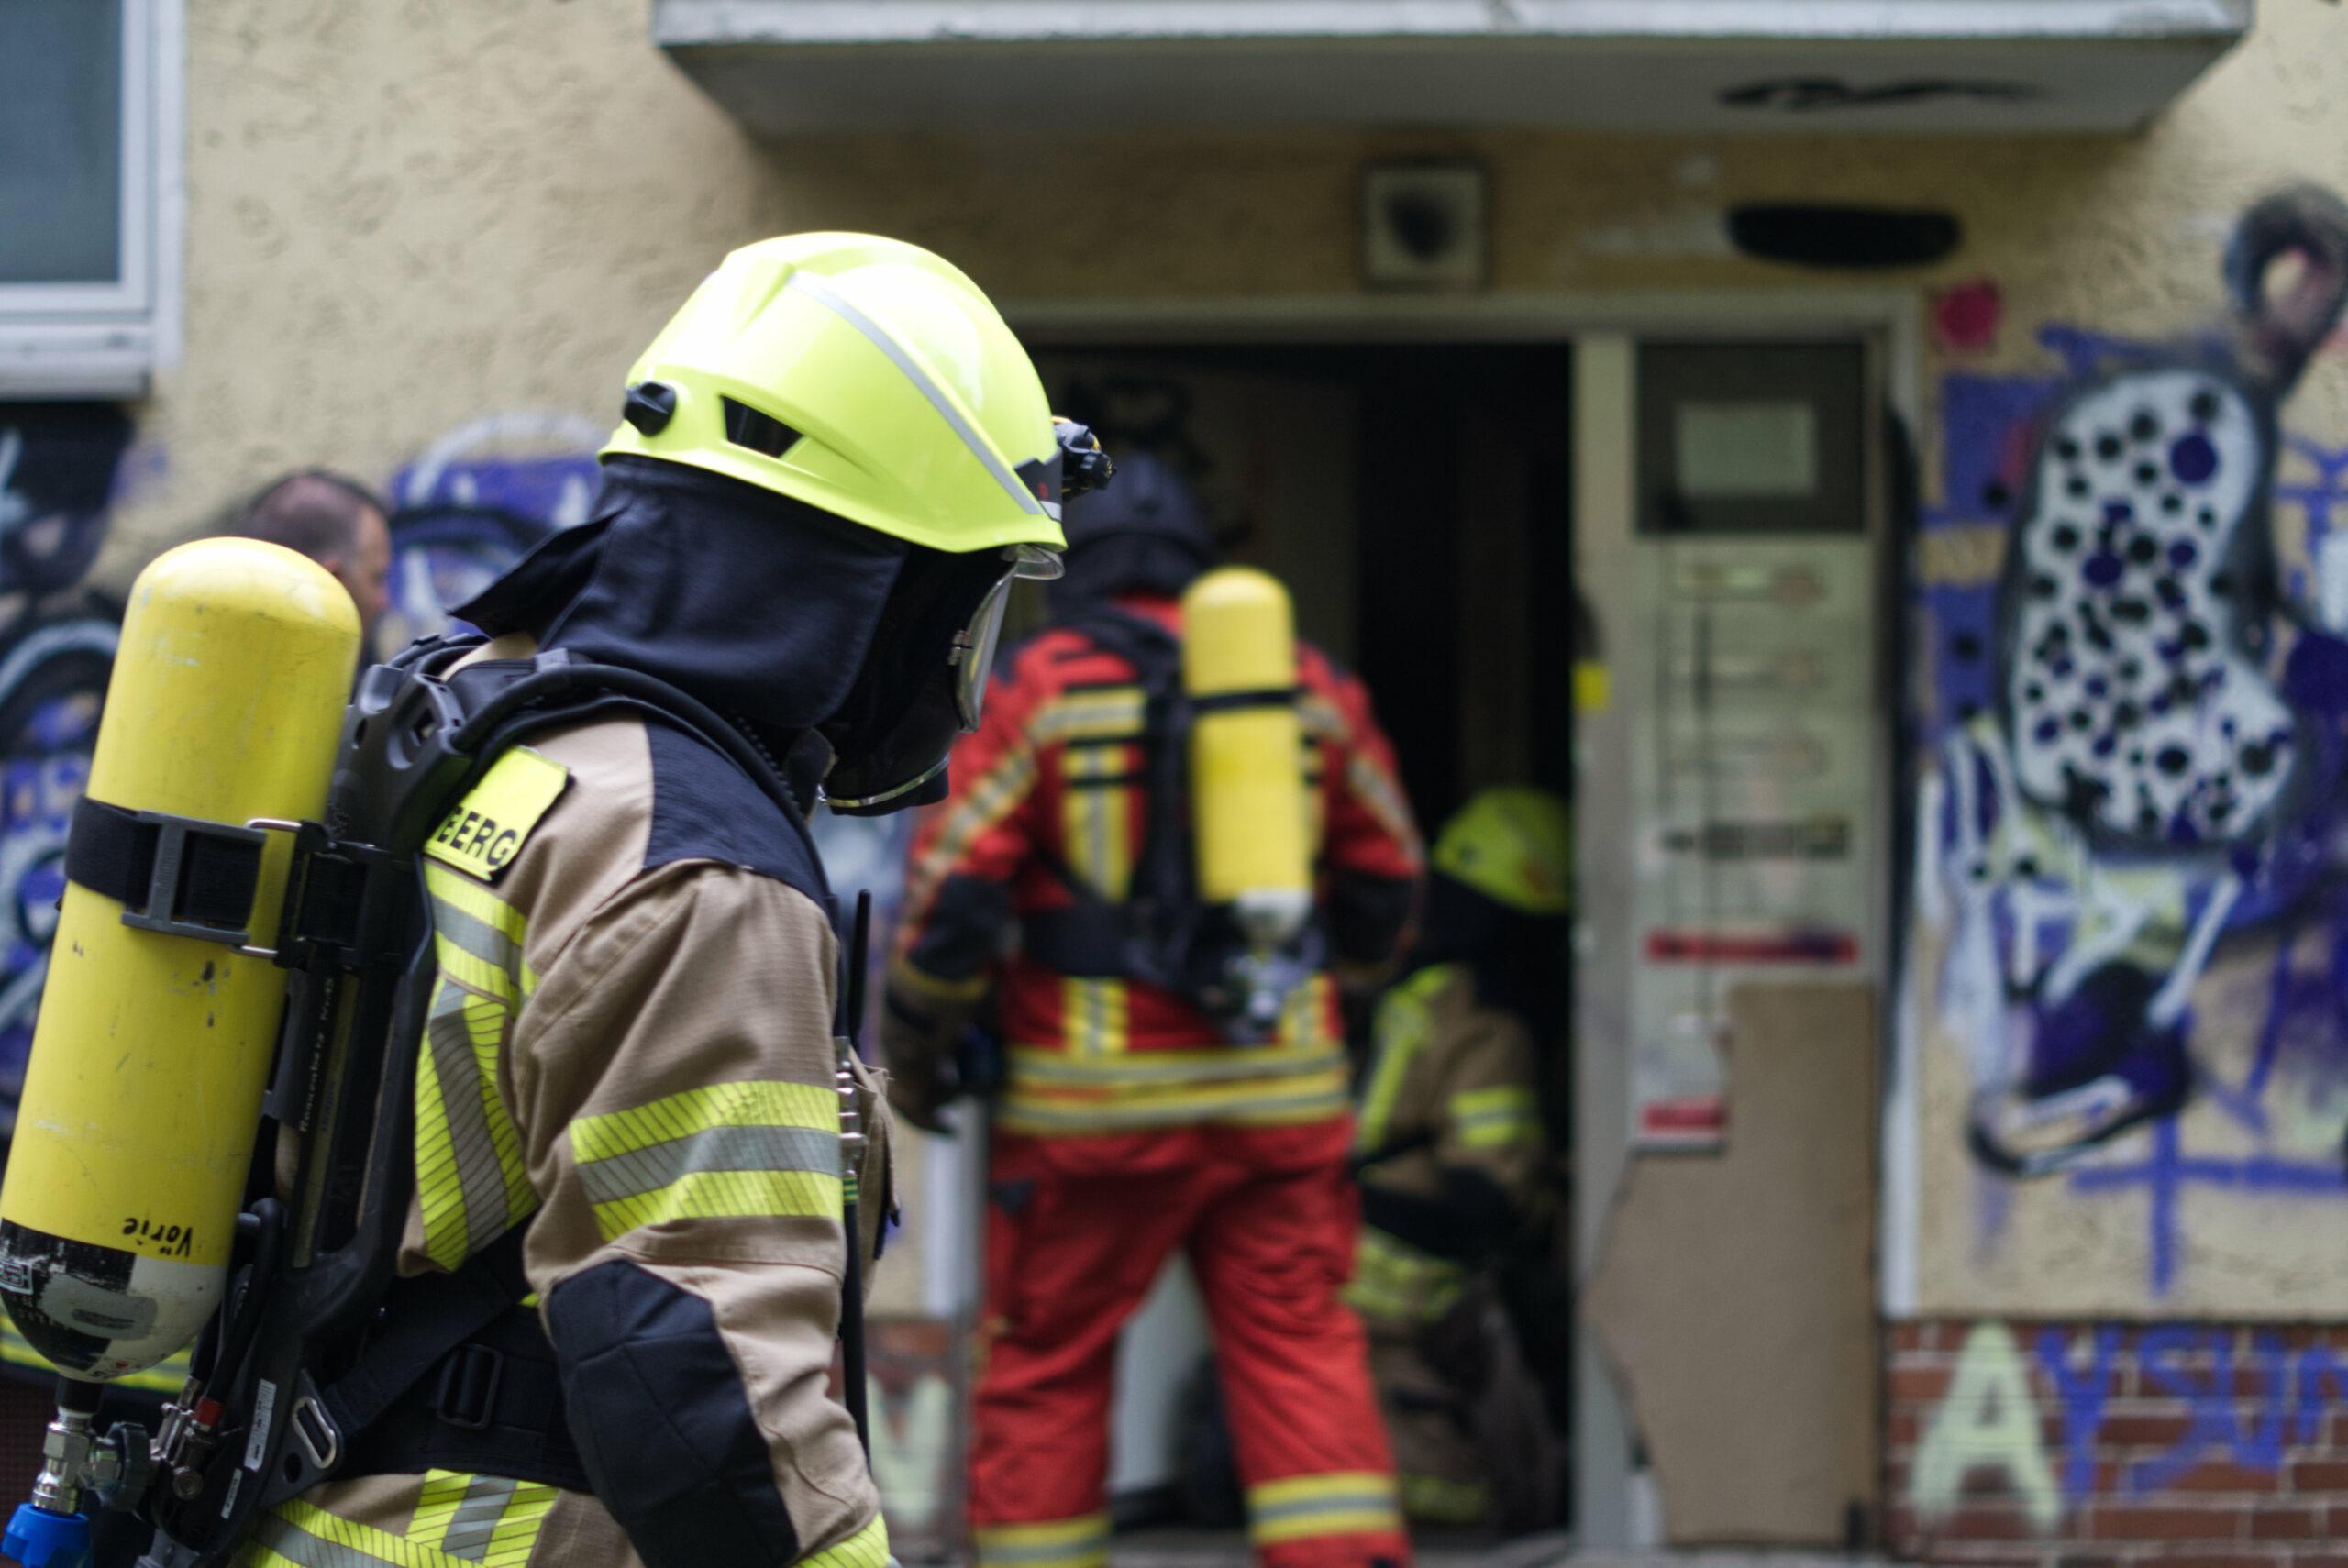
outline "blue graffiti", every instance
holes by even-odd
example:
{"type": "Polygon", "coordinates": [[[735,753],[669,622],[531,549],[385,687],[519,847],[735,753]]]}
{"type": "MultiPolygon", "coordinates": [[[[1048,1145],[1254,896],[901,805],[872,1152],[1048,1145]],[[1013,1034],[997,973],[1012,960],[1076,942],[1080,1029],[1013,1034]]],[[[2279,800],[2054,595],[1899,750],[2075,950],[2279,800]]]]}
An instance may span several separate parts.
{"type": "MultiPolygon", "coordinates": [[[[2291,1445],[2309,1445],[2320,1440],[2326,1416],[2348,1405],[2348,1366],[2320,1343],[2293,1353],[2276,1333],[2257,1333],[2247,1354],[2239,1354],[2232,1330],[2165,1324],[2143,1331],[2136,1348],[2145,1396],[2184,1405],[2187,1430],[2168,1446],[2120,1468],[2112,1489],[2123,1495],[2143,1496],[2168,1491],[2202,1466],[2218,1462],[2271,1474],[2281,1471],[2291,1445]]],[[[2094,1330],[2083,1364],[2066,1331],[2047,1327],[2032,1344],[2039,1366],[2061,1404],[2065,1430],[2061,1489],[2074,1507],[2097,1490],[2102,1430],[2119,1386],[2118,1363],[2124,1331],[2109,1323],[2094,1330]]]]}
{"type": "Polygon", "coordinates": [[[376,634],[379,653],[388,653],[410,640],[451,629],[450,608],[466,602],[551,532],[586,521],[599,476],[595,453],[604,433],[601,426],[572,414],[524,413],[489,416],[452,431],[396,473],[391,484],[393,557],[389,586],[390,606],[376,634]]]}
{"type": "MultiPolygon", "coordinates": [[[[86,785],[99,706],[96,690],[47,699],[36,708],[19,742],[0,764],[0,882],[11,889],[0,941],[0,1091],[12,1106],[30,1052],[33,1022],[58,901],[64,890],[63,855],[72,811],[86,785]]],[[[8,1118],[0,1113],[0,1132],[8,1118]]]]}
{"type": "Polygon", "coordinates": [[[485,416],[449,432],[394,475],[391,493],[395,510],[437,507],[478,508],[562,527],[584,521],[597,484],[597,452],[606,433],[604,426],[571,414],[526,413],[485,416]]]}
{"type": "MultiPolygon", "coordinates": [[[[2148,1286],[2156,1298],[2175,1288],[2183,1257],[2183,1198],[2193,1191],[2251,1193],[2287,1200],[2336,1200],[2348,1193],[2337,1151],[2276,1148],[2277,1094],[2348,1082],[2348,891],[2339,885],[2329,845],[2348,825],[2336,698],[2338,637],[2315,628],[2339,624],[2348,583],[2333,583],[2329,605],[2305,567],[2286,563],[2280,646],[2290,653],[2280,687],[2306,723],[2313,761],[2298,804],[2254,846],[2172,862],[2174,920],[2181,936],[2207,928],[2200,953],[2180,946],[2178,966],[2200,963],[2216,944],[2254,929],[2275,933],[2277,948],[2260,1013],[2223,1023],[2251,1044],[2249,1067],[2220,1070],[2196,1051],[2189,1091],[2262,1147],[2251,1153],[2189,1150],[2174,1114],[2183,1094],[2183,1052],[2204,1021],[2173,999],[2165,1014],[2168,1045],[2144,1026],[2121,1036],[2111,1018],[2144,1017],[2164,977],[2155,968],[2138,982],[2113,965],[2070,979],[2069,1001],[2032,998],[2042,1077],[2074,1013],[2082,1061],[2116,1061],[2144,1104],[2158,1100],[2141,1154],[2110,1164],[2081,1162],[2070,1152],[2038,1168],[2067,1168],[2067,1187],[2083,1198],[2141,1196],[2148,1224],[2148,1286]],[[2097,986],[2144,992],[2099,997],[2097,986]]],[[[1941,383],[1944,500],[1922,518],[1924,531],[2013,527],[2053,416],[2083,381],[2178,361],[2178,348],[2056,324],[2036,335],[2060,372],[2013,377],[1955,372],[1941,383]]],[[[1948,850],[1990,842],[1997,814],[2012,807],[2010,762],[1979,749],[2002,699],[1999,649],[2003,580],[1921,581],[1912,599],[1933,650],[1933,679],[1917,715],[1919,732],[1949,770],[1962,767],[1971,777],[1942,797],[1940,820],[1924,827],[1948,850]]],[[[1981,917],[1997,953],[2038,953],[2043,977],[2091,933],[2077,889],[2025,858],[1989,867],[1957,859],[1950,873],[1998,885],[1981,917]]],[[[2282,539],[2304,539],[2307,561],[2319,562],[2335,527],[2348,527],[2348,449],[2286,433],[2268,498],[2282,539]]],[[[2211,336],[2185,348],[2217,362],[2225,344],[2211,336]]],[[[2116,860],[2139,875],[2157,856],[2116,860]]]]}
{"type": "Polygon", "coordinates": [[[415,638],[440,634],[457,626],[449,612],[475,596],[553,530],[552,524],[490,508],[436,505],[396,512],[390,519],[393,551],[386,613],[375,633],[378,655],[387,655],[415,638]]]}
{"type": "Polygon", "coordinates": [[[116,609],[78,587],[106,538],[117,474],[133,435],[130,422],[119,408],[92,403],[17,403],[0,407],[0,1137],[12,1130],[63,883],[61,866],[70,816],[86,784],[104,688],[117,641],[116,609]]]}

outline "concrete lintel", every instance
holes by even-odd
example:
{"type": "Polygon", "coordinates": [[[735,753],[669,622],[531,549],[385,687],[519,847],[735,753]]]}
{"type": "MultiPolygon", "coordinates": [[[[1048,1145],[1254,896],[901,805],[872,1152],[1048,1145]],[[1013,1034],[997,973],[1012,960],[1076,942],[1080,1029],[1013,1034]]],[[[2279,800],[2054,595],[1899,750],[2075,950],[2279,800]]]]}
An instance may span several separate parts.
{"type": "Polygon", "coordinates": [[[654,38],[664,48],[768,43],[814,46],[1249,39],[1680,39],[1733,41],[2185,39],[2229,42],[2249,28],[2254,0],[655,0],[654,38]]]}

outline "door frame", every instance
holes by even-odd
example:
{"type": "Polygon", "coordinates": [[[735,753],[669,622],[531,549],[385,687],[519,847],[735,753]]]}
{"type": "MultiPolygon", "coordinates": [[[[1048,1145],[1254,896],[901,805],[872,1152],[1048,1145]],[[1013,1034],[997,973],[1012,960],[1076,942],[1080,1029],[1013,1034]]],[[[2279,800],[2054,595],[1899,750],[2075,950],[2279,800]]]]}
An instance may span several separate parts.
{"type": "MultiPolygon", "coordinates": [[[[1640,341],[1678,338],[1866,338],[1877,345],[1888,404],[1914,437],[1925,428],[1925,300],[1918,290],[1789,287],[1766,290],[1606,293],[1498,293],[1469,296],[1293,295],[1168,300],[1056,299],[1003,302],[1003,315],[1033,348],[1461,343],[1568,344],[1575,349],[1572,449],[1577,568],[1630,546],[1635,501],[1635,348],[1640,341]]],[[[1574,1478],[1577,1549],[1588,1551],[1657,1545],[1659,1520],[1652,1497],[1634,1497],[1631,1430],[1594,1335],[1578,1331],[1574,1478]]],[[[1878,1311],[1889,1318],[1913,1312],[1917,1197],[1914,1043],[1897,1000],[1901,976],[1877,974],[1891,1047],[1881,1109],[1877,1250],[1878,1311]]],[[[1575,1072],[1574,1229],[1578,1276],[1587,1279],[1627,1165],[1627,1053],[1577,1049],[1575,1072]]],[[[1617,975],[1620,995],[1586,985],[1577,988],[1577,1034],[1604,1039],[1628,1016],[1628,937],[1583,925],[1577,933],[1578,967],[1617,975]]],[[[1878,778],[1893,781],[1890,724],[1879,740],[1878,778]]],[[[1894,922],[1889,865],[1880,867],[1877,906],[1894,922]]],[[[1629,895],[1627,854],[1619,868],[1614,898],[1629,895]]],[[[1902,541],[1887,534],[1882,547],[1899,549],[1902,541]]],[[[1887,817],[1903,803],[1887,797],[1887,817]]],[[[1886,606],[1886,625],[1902,608],[1886,606]]]]}

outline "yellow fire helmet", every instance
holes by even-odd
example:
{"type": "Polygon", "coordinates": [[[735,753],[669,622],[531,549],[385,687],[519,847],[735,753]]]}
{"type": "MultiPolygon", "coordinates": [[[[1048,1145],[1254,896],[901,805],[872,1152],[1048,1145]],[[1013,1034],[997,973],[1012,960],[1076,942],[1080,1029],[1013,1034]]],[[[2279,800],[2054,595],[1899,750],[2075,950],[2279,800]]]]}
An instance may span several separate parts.
{"type": "Polygon", "coordinates": [[[814,233],[772,238],[735,250],[702,283],[631,369],[624,421],[604,449],[698,467],[770,490],[913,544],[955,554],[1025,546],[1060,550],[1061,448],[1036,370],[999,313],[971,280],[944,259],[913,244],[849,233],[814,233]]]}
{"type": "Polygon", "coordinates": [[[1481,790],[1444,826],[1432,856],[1434,869],[1520,912],[1538,916],[1561,916],[1571,911],[1572,834],[1570,808],[1551,791],[1527,787],[1497,787],[1481,790]]]}

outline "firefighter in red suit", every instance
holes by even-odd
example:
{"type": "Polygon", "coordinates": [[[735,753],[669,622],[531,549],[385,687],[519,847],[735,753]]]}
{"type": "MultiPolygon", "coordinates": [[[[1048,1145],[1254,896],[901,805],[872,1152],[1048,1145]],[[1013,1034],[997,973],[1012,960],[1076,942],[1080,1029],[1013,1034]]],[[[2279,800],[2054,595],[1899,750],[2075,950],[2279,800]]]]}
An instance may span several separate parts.
{"type": "MultiPolygon", "coordinates": [[[[1177,1248],[1188,1253],[1209,1316],[1257,1560],[1268,1568],[1368,1568],[1409,1561],[1360,1324],[1339,1297],[1357,1247],[1357,1198],[1346,1168],[1351,1128],[1338,984],[1327,966],[1294,988],[1271,1041],[1236,1046],[1179,992],[1119,971],[1124,911],[1159,874],[1169,836],[1151,807],[1152,733],[1180,647],[1180,594],[1215,553],[1198,498],[1169,468],[1143,453],[1123,464],[1115,488],[1069,510],[1068,574],[1052,602],[1054,625],[1011,656],[977,731],[955,750],[952,796],[917,831],[883,1030],[896,1106],[925,1128],[956,1091],[955,1046],[984,1005],[1005,1050],[992,1112],[983,1374],[977,1393],[970,1505],[981,1568],[1100,1568],[1109,1543],[1103,1486],[1116,1335],[1177,1248]]],[[[1375,966],[1393,954],[1414,908],[1423,852],[1363,687],[1315,649],[1299,645],[1300,709],[1319,854],[1319,929],[1335,963],[1375,966]]]]}

